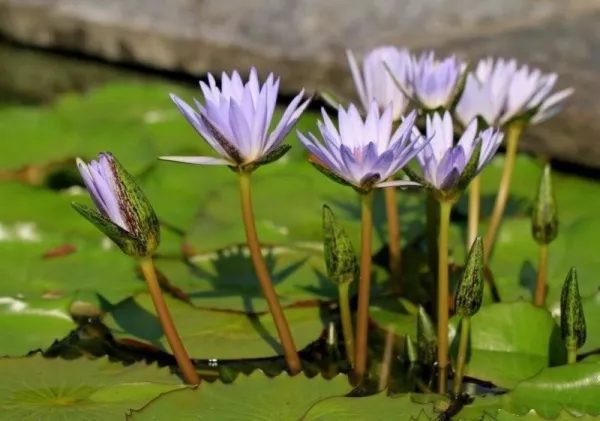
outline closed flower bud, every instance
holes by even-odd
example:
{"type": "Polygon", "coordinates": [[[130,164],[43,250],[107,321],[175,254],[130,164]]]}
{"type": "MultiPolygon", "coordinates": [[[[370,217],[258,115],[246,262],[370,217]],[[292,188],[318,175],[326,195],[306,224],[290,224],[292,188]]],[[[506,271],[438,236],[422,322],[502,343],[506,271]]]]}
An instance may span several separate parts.
{"type": "Polygon", "coordinates": [[[327,271],[329,279],[338,285],[351,283],[358,274],[358,265],[356,255],[350,240],[346,232],[337,222],[332,211],[327,205],[323,205],[324,254],[327,271]]]}
{"type": "Polygon", "coordinates": [[[159,245],[160,233],[158,218],[146,197],[133,178],[110,153],[100,153],[98,161],[92,161],[89,165],[77,158],[77,166],[93,201],[96,206],[96,210],[84,205],[72,203],[74,209],[96,226],[102,232],[120,247],[123,252],[133,257],[145,257],[151,255],[159,245]]]}
{"type": "Polygon", "coordinates": [[[558,220],[555,202],[551,181],[551,168],[548,163],[544,169],[540,181],[537,196],[533,207],[532,216],[532,234],[534,239],[540,244],[548,244],[554,240],[558,234],[558,220]]]}
{"type": "Polygon", "coordinates": [[[435,327],[433,323],[423,307],[419,306],[417,317],[417,349],[418,361],[427,366],[433,365],[435,363],[437,356],[437,335],[435,327]]]}
{"type": "Polygon", "coordinates": [[[455,296],[455,310],[458,315],[469,317],[477,313],[482,305],[484,288],[484,274],[483,251],[483,245],[481,237],[477,237],[474,242],[470,250],[462,276],[457,288],[455,296]]]}
{"type": "Polygon", "coordinates": [[[561,310],[561,331],[562,337],[568,349],[579,349],[586,343],[586,325],[581,298],[579,291],[577,272],[573,266],[569,272],[562,288],[560,304],[561,310]]]}

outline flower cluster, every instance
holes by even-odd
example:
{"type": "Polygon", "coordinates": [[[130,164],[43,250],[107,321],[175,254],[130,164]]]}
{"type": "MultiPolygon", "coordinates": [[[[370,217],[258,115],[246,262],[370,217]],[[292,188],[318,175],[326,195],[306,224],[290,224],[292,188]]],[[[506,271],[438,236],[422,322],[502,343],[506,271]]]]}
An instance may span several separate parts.
{"type": "MultiPolygon", "coordinates": [[[[361,64],[350,50],[347,55],[360,104],[335,104],[336,116],[332,118],[324,108],[314,132],[298,131],[298,138],[307,151],[310,163],[329,178],[358,192],[361,200],[361,257],[360,266],[349,241],[335,224],[332,212],[324,207],[325,253],[328,273],[342,288],[359,275],[355,342],[352,338],[352,323],[347,296],[340,294],[344,338],[353,363],[358,379],[366,373],[372,250],[372,191],[384,187],[388,222],[388,245],[399,245],[394,187],[424,187],[437,202],[428,200],[428,223],[438,223],[437,266],[437,285],[433,295],[437,295],[438,329],[437,363],[439,368],[438,393],[445,393],[448,361],[449,235],[451,209],[469,185],[494,157],[507,132],[507,150],[502,181],[485,241],[475,239],[462,288],[457,295],[457,312],[464,317],[470,317],[480,308],[483,288],[483,271],[505,204],[519,136],[525,125],[542,122],[557,113],[572,90],[553,91],[558,77],[510,60],[488,58],[478,62],[472,71],[456,55],[438,59],[432,51],[418,55],[392,46],[382,46],[368,52],[361,64]],[[439,218],[431,217],[432,204],[439,207],[439,218]],[[410,180],[396,178],[403,171],[410,180]]],[[[172,93],[171,99],[192,127],[215,152],[216,156],[165,156],[160,159],[191,164],[228,166],[238,175],[243,224],[253,266],[276,326],[290,373],[298,373],[302,367],[294,341],[261,250],[252,209],[250,176],[257,169],[284,156],[291,147],[284,141],[310,103],[303,90],[293,98],[277,122],[273,125],[280,81],[271,73],[262,84],[255,69],[251,68],[247,83],[237,71],[222,74],[219,81],[211,74],[199,84],[205,100],[190,105],[172,93]]],[[[133,179],[111,154],[105,153],[88,165],[78,159],[77,164],[96,209],[73,203],[76,210],[94,224],[127,254],[139,260],[163,328],[180,368],[190,384],[198,384],[200,380],[170,319],[152,263],[152,256],[160,241],[159,223],[152,207],[133,179]]],[[[479,202],[477,182],[473,182],[469,199],[469,239],[478,229],[479,202]]],[[[393,280],[400,254],[390,248],[390,273],[393,280]]],[[[537,286],[543,301],[544,281],[537,286]]],[[[576,350],[586,338],[571,347],[576,350]]],[[[461,352],[464,367],[466,347],[461,352]]],[[[430,252],[437,245],[428,244],[430,252]]]]}

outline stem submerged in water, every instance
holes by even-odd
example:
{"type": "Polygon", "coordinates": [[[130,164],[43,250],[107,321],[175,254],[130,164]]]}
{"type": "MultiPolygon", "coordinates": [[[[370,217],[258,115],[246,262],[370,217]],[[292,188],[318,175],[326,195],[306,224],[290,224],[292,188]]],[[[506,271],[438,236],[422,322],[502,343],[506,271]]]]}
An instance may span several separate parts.
{"type": "Polygon", "coordinates": [[[361,243],[361,252],[360,275],[358,293],[358,308],[357,313],[356,342],[355,373],[360,380],[366,372],[369,313],[369,305],[371,274],[372,244],[372,207],[373,193],[370,192],[365,194],[361,195],[361,218],[362,222],[361,243]]]}
{"type": "Polygon", "coordinates": [[[158,316],[162,329],[185,380],[189,384],[196,385],[200,384],[200,379],[184,347],[173,321],[161,291],[154,267],[153,262],[151,257],[146,257],[139,262],[158,316]]]}
{"type": "Polygon", "coordinates": [[[284,352],[289,371],[293,374],[300,372],[301,368],[301,363],[286,319],[271,280],[269,272],[263,257],[256,230],[252,206],[251,194],[250,173],[240,172],[239,177],[240,196],[242,207],[242,214],[247,242],[255,272],[259,281],[275,324],[284,352]]]}

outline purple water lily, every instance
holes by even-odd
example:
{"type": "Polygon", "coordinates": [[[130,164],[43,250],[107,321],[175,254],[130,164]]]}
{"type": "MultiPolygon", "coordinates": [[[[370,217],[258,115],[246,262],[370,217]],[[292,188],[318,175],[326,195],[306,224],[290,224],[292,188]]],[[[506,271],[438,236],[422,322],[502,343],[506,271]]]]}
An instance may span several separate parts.
{"type": "Polygon", "coordinates": [[[414,124],[417,112],[411,112],[402,122],[397,129],[393,131],[392,105],[388,105],[381,115],[376,101],[372,101],[365,119],[362,118],[357,108],[351,104],[347,111],[342,107],[338,107],[338,130],[325,111],[322,110],[323,122],[319,121],[318,127],[324,142],[319,141],[311,132],[307,136],[297,133],[304,146],[321,162],[323,168],[335,178],[361,190],[369,190],[375,187],[398,186],[415,186],[419,183],[399,180],[386,181],[408,163],[424,145],[414,134],[414,124]]]}
{"type": "MultiPolygon", "coordinates": [[[[455,56],[451,56],[441,60],[437,60],[433,52],[429,52],[421,55],[418,59],[414,59],[414,67],[409,92],[407,92],[418,105],[422,108],[430,110],[434,110],[440,108],[448,108],[452,103],[458,91],[466,65],[455,56]]],[[[396,81],[400,79],[394,74],[396,81]]]]}
{"type": "Polygon", "coordinates": [[[382,113],[388,105],[392,104],[392,120],[397,121],[403,115],[409,103],[408,99],[391,76],[384,63],[388,66],[397,80],[404,88],[408,89],[413,64],[412,57],[408,50],[389,46],[381,46],[370,51],[363,60],[362,73],[352,51],[346,50],[354,82],[365,113],[367,112],[372,101],[376,101],[382,113]]]}
{"type": "Polygon", "coordinates": [[[136,257],[142,257],[150,255],[156,250],[160,241],[160,229],[158,219],[151,205],[142,191],[137,185],[132,177],[110,153],[100,153],[97,161],[93,159],[88,165],[80,159],[76,160],[77,166],[96,209],[77,203],[72,203],[73,208],[93,224],[108,237],[114,241],[126,254],[136,257]]]}
{"type": "Polygon", "coordinates": [[[99,212],[116,225],[129,232],[132,229],[128,225],[122,212],[118,193],[119,191],[114,169],[111,165],[111,156],[105,153],[100,153],[98,161],[92,160],[89,165],[77,157],[76,161],[78,169],[89,192],[91,198],[99,212]]]}
{"type": "Polygon", "coordinates": [[[465,126],[474,118],[478,116],[484,120],[488,125],[503,125],[513,119],[535,111],[530,121],[533,125],[553,116],[561,110],[565,99],[575,91],[571,88],[552,93],[558,77],[555,73],[543,74],[540,70],[530,68],[526,65],[519,66],[516,60],[496,59],[488,58],[478,62],[475,71],[468,75],[463,92],[456,108],[456,115],[465,126]]]}
{"type": "Polygon", "coordinates": [[[200,81],[200,86],[205,98],[204,106],[194,99],[196,110],[172,93],[172,99],[182,114],[211,147],[219,154],[221,158],[201,156],[197,157],[165,156],[160,159],[200,165],[225,165],[238,167],[260,162],[276,151],[309,103],[310,99],[301,103],[305,91],[300,92],[288,106],[276,127],[270,134],[268,132],[276,105],[280,80],[270,74],[262,87],[258,80],[256,69],[252,67],[248,82],[244,84],[238,72],[234,71],[230,77],[223,72],[219,88],[212,74],[208,74],[208,84],[200,81]]]}
{"type": "Polygon", "coordinates": [[[427,116],[426,123],[427,138],[432,140],[416,155],[417,160],[422,171],[423,179],[431,186],[437,190],[447,192],[454,190],[463,179],[465,170],[477,147],[481,143],[479,159],[474,173],[470,174],[471,179],[475,176],[490,162],[501,144],[503,136],[499,131],[493,128],[489,128],[483,131],[478,131],[477,120],[473,120],[468,126],[454,147],[454,131],[452,118],[446,111],[442,117],[437,113],[432,116],[427,116]]]}

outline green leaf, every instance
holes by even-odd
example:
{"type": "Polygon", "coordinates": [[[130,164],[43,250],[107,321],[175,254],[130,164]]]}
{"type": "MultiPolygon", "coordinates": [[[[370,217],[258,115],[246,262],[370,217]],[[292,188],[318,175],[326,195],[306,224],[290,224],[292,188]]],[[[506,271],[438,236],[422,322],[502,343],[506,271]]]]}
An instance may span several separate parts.
{"type": "Polygon", "coordinates": [[[475,419],[484,412],[493,417],[503,415],[499,419],[511,420],[507,413],[523,416],[529,415],[531,420],[554,419],[560,419],[571,420],[573,416],[592,415],[597,417],[600,413],[600,403],[597,398],[600,387],[600,362],[582,362],[558,367],[546,368],[536,375],[518,384],[514,389],[503,395],[486,397],[478,397],[472,404],[465,407],[459,414],[458,419],[475,419]],[[530,412],[534,411],[536,417],[530,412]]]}
{"type": "Polygon", "coordinates": [[[27,302],[10,297],[0,297],[0,329],[3,338],[0,344],[0,356],[26,356],[30,351],[43,350],[50,346],[56,340],[60,340],[69,334],[76,326],[68,312],[69,297],[60,299],[52,298],[39,299],[27,302]]]}
{"type": "Polygon", "coordinates": [[[165,394],[156,399],[140,410],[133,410],[126,419],[130,421],[144,421],[168,419],[175,415],[183,420],[201,419],[207,421],[238,421],[242,419],[249,421],[275,420],[280,421],[297,421],[305,418],[307,412],[316,403],[328,397],[344,395],[352,390],[345,376],[338,376],[331,380],[320,378],[309,379],[303,376],[291,377],[285,374],[273,379],[265,377],[263,373],[257,371],[245,378],[239,378],[233,386],[217,382],[210,384],[202,384],[198,389],[187,389],[165,394]]]}
{"type": "Polygon", "coordinates": [[[387,396],[384,392],[373,396],[356,398],[340,397],[328,398],[319,402],[311,408],[303,419],[305,421],[335,421],[339,420],[350,421],[373,421],[403,419],[409,420],[424,419],[435,419],[448,404],[448,398],[438,395],[429,395],[409,394],[393,397],[387,396]]]}
{"type": "Polygon", "coordinates": [[[103,250],[98,247],[80,245],[73,253],[58,257],[43,258],[43,253],[49,250],[49,246],[44,243],[8,243],[0,242],[0,261],[7,263],[0,265],[0,289],[3,296],[20,297],[30,301],[46,296],[58,297],[67,296],[79,290],[95,290],[110,302],[117,302],[133,294],[147,290],[144,282],[135,275],[133,260],[115,249],[103,250]]]}
{"type": "Polygon", "coordinates": [[[396,336],[400,339],[408,336],[417,337],[417,318],[418,308],[412,303],[402,298],[392,297],[382,297],[371,300],[369,312],[370,318],[375,327],[385,332],[391,328],[396,336]]]}
{"type": "Polygon", "coordinates": [[[142,364],[125,367],[120,364],[110,363],[104,359],[93,361],[82,359],[71,361],[56,359],[45,359],[39,356],[23,358],[0,358],[0,370],[3,374],[3,386],[0,390],[0,420],[4,421],[27,420],[61,421],[66,420],[115,421],[123,418],[127,410],[140,407],[159,394],[185,387],[180,379],[170,374],[168,369],[160,369],[155,366],[142,364]]]}
{"type": "MultiPolygon", "coordinates": [[[[470,355],[468,355],[465,376],[491,382],[500,387],[512,388],[521,381],[534,375],[550,365],[567,361],[564,345],[560,337],[560,331],[555,321],[547,310],[538,308],[527,302],[516,302],[514,303],[500,303],[482,307],[478,313],[471,317],[470,355]]],[[[451,318],[452,356],[456,359],[458,348],[458,339],[456,331],[460,316],[451,318]]]]}
{"type": "MultiPolygon", "coordinates": [[[[600,261],[595,250],[591,245],[595,244],[600,236],[600,220],[595,216],[578,217],[574,222],[561,224],[561,234],[549,245],[548,278],[548,292],[545,300],[549,309],[558,308],[561,290],[565,275],[572,266],[578,267],[580,293],[585,298],[598,290],[596,275],[600,270],[600,261]]],[[[507,219],[502,224],[498,232],[498,237],[490,262],[490,266],[503,301],[531,300],[535,286],[539,251],[539,246],[530,236],[530,222],[526,219],[507,219]]],[[[451,238],[454,243],[454,250],[459,254],[463,254],[465,240],[461,237],[451,238]]]]}
{"type": "MultiPolygon", "coordinates": [[[[177,329],[186,349],[192,358],[201,359],[242,359],[273,357],[283,355],[275,326],[270,313],[258,315],[249,315],[241,313],[212,311],[194,308],[189,304],[167,297],[165,299],[177,329]]],[[[132,339],[169,352],[169,348],[156,314],[149,294],[141,294],[123,301],[113,308],[104,318],[105,325],[109,327],[116,339],[132,339]]],[[[286,309],[285,314],[295,340],[297,348],[302,349],[319,338],[324,326],[318,306],[305,308],[286,309]]]]}
{"type": "MultiPolygon", "coordinates": [[[[193,256],[188,263],[164,259],[157,259],[157,267],[174,286],[181,289],[195,306],[205,308],[242,311],[256,313],[268,311],[268,306],[256,275],[246,245],[240,245],[219,250],[215,253],[209,253],[193,256]]],[[[307,243],[298,245],[267,247],[263,247],[263,253],[282,306],[288,306],[300,302],[337,301],[337,287],[327,278],[321,245],[307,243]]],[[[387,281],[388,275],[380,268],[375,267],[373,273],[373,293],[383,292],[382,282],[387,281]]]]}
{"type": "MultiPolygon", "coordinates": [[[[284,245],[306,241],[322,243],[322,228],[321,211],[323,204],[327,204],[335,214],[339,223],[343,225],[356,249],[360,243],[360,197],[353,189],[330,182],[321,174],[306,163],[281,164],[281,160],[258,171],[252,177],[252,197],[258,234],[261,243],[284,245]]],[[[203,201],[197,212],[197,217],[188,234],[187,241],[197,254],[244,242],[244,231],[240,208],[239,189],[235,176],[226,169],[220,168],[231,176],[211,185],[211,189],[206,195],[210,200],[203,201]]],[[[424,218],[424,198],[416,192],[400,192],[399,197],[399,211],[402,215],[403,241],[407,243],[416,238],[422,230],[424,218]]],[[[374,206],[374,224],[373,249],[377,251],[385,242],[385,206],[382,192],[376,191],[374,206]]]]}

